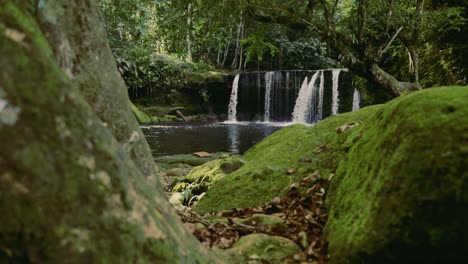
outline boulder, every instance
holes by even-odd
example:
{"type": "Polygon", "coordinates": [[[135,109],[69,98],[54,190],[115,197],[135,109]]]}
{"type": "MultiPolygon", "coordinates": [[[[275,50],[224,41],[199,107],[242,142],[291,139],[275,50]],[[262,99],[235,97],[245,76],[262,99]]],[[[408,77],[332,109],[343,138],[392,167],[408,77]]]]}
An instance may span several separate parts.
{"type": "Polygon", "coordinates": [[[129,102],[131,109],[133,112],[138,122],[141,124],[149,123],[153,121],[151,117],[150,117],[146,114],[137,108],[133,103],[129,102]]]}
{"type": "Polygon", "coordinates": [[[301,248],[295,243],[287,238],[276,236],[271,236],[263,234],[250,234],[240,238],[231,249],[226,250],[227,253],[232,255],[235,263],[296,263],[293,255],[301,253],[301,248]]]}
{"type": "Polygon", "coordinates": [[[345,146],[349,147],[348,152],[340,162],[326,200],[329,210],[329,218],[325,230],[329,243],[329,250],[332,263],[468,263],[468,227],[468,173],[467,169],[468,139],[468,110],[466,106],[468,91],[466,87],[428,89],[403,96],[386,104],[383,108],[377,110],[368,121],[352,129],[345,146]]]}
{"type": "Polygon", "coordinates": [[[207,191],[211,185],[217,181],[222,178],[227,174],[233,172],[236,168],[240,168],[244,162],[239,157],[227,155],[223,157],[206,163],[201,166],[196,167],[191,170],[186,176],[180,179],[178,183],[174,186],[173,191],[181,192],[190,187],[193,194],[197,195],[207,191]]]}

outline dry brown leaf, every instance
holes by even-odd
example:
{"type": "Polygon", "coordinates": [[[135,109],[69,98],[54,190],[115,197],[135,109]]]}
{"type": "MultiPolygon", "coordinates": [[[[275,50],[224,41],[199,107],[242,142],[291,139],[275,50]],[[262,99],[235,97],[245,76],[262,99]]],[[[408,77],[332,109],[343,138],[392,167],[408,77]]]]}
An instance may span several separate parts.
{"type": "Polygon", "coordinates": [[[7,28],[6,28],[5,32],[5,36],[12,40],[13,41],[19,44],[25,45],[24,44],[24,42],[23,42],[26,36],[27,35],[15,29],[7,28]]]}
{"type": "Polygon", "coordinates": [[[337,133],[339,134],[343,133],[352,128],[360,124],[357,122],[352,122],[352,123],[344,125],[341,126],[336,128],[337,133]]]}
{"type": "Polygon", "coordinates": [[[203,151],[199,151],[201,152],[194,152],[193,154],[197,156],[202,158],[205,157],[211,157],[212,155],[213,154],[203,151]]]}
{"type": "Polygon", "coordinates": [[[318,154],[319,154],[324,151],[326,150],[326,145],[328,144],[325,144],[327,143],[323,144],[313,150],[313,153],[318,154]]]}

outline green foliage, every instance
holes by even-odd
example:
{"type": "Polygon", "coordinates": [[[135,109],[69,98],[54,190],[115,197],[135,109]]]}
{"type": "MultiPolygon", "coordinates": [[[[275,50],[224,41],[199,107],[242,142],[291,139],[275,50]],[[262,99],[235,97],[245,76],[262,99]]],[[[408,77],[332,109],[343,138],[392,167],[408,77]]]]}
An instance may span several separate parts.
{"type": "MultiPolygon", "coordinates": [[[[239,69],[256,69],[305,69],[339,67],[348,67],[370,83],[368,89],[376,89],[377,85],[369,72],[370,64],[374,63],[401,81],[411,81],[415,74],[409,71],[408,51],[413,48],[419,55],[420,83],[425,87],[442,84],[466,84],[468,40],[467,9],[466,4],[455,1],[425,1],[420,17],[414,1],[337,1],[336,7],[332,1],[300,1],[294,4],[282,1],[250,0],[151,1],[145,0],[116,1],[100,0],[106,22],[112,48],[119,61],[125,61],[135,66],[121,65],[127,73],[126,79],[129,86],[166,92],[168,87],[176,86],[184,70],[175,69],[171,64],[147,61],[156,59],[151,54],[171,54],[175,58],[193,61],[224,68],[233,66],[239,69]]],[[[153,95],[156,91],[148,91],[143,94],[153,95]]]]}
{"type": "Polygon", "coordinates": [[[144,54],[139,56],[132,54],[129,60],[117,58],[118,68],[130,90],[142,90],[149,87],[149,88],[153,89],[159,93],[167,93],[171,87],[177,87],[181,82],[183,78],[183,67],[178,66],[181,64],[169,57],[156,54],[149,56],[144,54]]]}
{"type": "Polygon", "coordinates": [[[255,58],[259,61],[263,61],[263,55],[265,50],[269,50],[269,52],[272,57],[276,55],[278,52],[278,48],[272,43],[267,41],[266,43],[263,36],[255,35],[253,35],[253,36],[243,39],[240,43],[247,46],[246,51],[246,56],[247,62],[248,62],[252,61],[254,57],[255,58]]]}
{"type": "Polygon", "coordinates": [[[321,69],[326,68],[339,67],[338,62],[328,57],[325,46],[319,39],[315,38],[299,38],[295,39],[283,38],[278,38],[277,41],[284,52],[284,64],[286,68],[291,69],[321,69]]]}

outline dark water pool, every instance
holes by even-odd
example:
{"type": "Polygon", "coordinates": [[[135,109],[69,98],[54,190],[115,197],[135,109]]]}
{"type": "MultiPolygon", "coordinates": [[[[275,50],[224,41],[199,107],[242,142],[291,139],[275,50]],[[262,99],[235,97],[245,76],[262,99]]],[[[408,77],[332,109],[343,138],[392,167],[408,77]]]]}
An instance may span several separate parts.
{"type": "Polygon", "coordinates": [[[279,123],[262,123],[241,122],[237,123],[192,124],[162,126],[164,125],[154,125],[142,126],[143,131],[152,151],[153,157],[158,157],[168,155],[192,153],[197,151],[218,152],[228,152],[241,154],[255,144],[274,132],[285,126],[285,124],[279,123]]]}

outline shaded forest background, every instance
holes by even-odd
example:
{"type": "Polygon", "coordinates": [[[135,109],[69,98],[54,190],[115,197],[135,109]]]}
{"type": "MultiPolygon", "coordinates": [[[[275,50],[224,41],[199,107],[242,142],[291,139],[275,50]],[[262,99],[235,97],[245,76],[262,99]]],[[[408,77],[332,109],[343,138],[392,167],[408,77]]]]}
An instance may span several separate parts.
{"type": "Polygon", "coordinates": [[[349,68],[357,77],[354,84],[363,94],[384,91],[377,101],[385,101],[404,91],[441,85],[466,85],[468,68],[468,28],[467,23],[468,11],[467,2],[460,0],[425,1],[382,1],[328,1],[324,0],[280,1],[248,0],[197,0],[157,1],[137,0],[121,1],[101,0],[100,4],[104,14],[111,46],[122,73],[129,87],[148,88],[167,94],[173,86],[177,86],[186,72],[228,71],[237,70],[243,71],[292,69],[349,68]]]}

